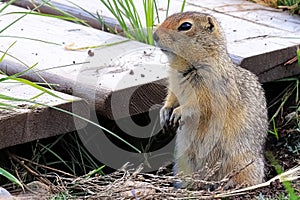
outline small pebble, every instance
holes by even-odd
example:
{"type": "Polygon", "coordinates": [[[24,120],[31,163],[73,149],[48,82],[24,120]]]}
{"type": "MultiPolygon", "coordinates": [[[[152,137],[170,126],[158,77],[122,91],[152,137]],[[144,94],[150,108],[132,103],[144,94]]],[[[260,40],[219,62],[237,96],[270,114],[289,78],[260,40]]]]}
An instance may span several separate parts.
{"type": "Polygon", "coordinates": [[[92,57],[93,55],[94,57],[94,52],[92,50],[88,50],[88,55],[92,57]]]}

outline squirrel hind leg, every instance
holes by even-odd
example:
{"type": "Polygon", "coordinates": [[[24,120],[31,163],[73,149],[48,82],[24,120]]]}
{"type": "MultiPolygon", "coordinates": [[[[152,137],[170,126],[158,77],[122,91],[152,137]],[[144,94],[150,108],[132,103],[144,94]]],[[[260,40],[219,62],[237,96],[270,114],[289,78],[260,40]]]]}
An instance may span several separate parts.
{"type": "Polygon", "coordinates": [[[227,164],[227,169],[231,169],[231,172],[227,172],[229,173],[233,173],[233,177],[227,183],[224,188],[231,188],[237,185],[250,186],[262,183],[264,180],[264,163],[263,158],[253,158],[253,160],[247,163],[248,162],[236,162],[236,160],[234,160],[227,164]]]}

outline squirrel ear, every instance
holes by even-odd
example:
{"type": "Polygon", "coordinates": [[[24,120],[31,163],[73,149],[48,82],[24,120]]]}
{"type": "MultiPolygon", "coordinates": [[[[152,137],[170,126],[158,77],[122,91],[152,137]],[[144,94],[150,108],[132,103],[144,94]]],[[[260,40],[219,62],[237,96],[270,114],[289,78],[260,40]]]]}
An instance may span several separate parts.
{"type": "Polygon", "coordinates": [[[209,16],[207,17],[208,23],[207,29],[211,32],[213,32],[215,28],[215,22],[213,18],[209,16]]]}

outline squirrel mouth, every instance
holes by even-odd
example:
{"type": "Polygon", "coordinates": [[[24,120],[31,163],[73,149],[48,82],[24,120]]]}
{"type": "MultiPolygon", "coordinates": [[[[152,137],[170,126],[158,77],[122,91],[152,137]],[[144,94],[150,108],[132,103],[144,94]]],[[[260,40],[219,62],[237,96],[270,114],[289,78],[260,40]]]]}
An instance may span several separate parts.
{"type": "Polygon", "coordinates": [[[164,48],[161,48],[161,50],[164,54],[168,56],[172,56],[176,55],[174,52],[164,48]]]}
{"type": "Polygon", "coordinates": [[[168,54],[173,53],[173,52],[165,48],[160,48],[160,50],[164,53],[168,54]]]}

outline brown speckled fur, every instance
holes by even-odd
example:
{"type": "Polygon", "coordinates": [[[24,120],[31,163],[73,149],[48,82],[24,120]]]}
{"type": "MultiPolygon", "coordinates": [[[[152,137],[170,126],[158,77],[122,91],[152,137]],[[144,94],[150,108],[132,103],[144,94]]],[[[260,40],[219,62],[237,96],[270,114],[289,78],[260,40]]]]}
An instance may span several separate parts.
{"type": "Polygon", "coordinates": [[[205,166],[212,168],[219,164],[219,168],[210,179],[218,181],[234,170],[245,168],[232,179],[232,184],[244,184],[251,185],[261,183],[264,178],[264,165],[263,148],[267,132],[267,110],[264,92],[256,76],[247,70],[233,64],[227,53],[226,41],[221,28],[216,19],[210,15],[196,12],[186,12],[172,15],[166,19],[154,33],[154,38],[158,46],[165,51],[169,59],[170,66],[169,77],[169,89],[165,104],[160,113],[162,126],[168,123],[174,124],[180,121],[180,125],[177,131],[175,153],[175,173],[181,172],[188,174],[198,171],[204,175],[205,166]],[[189,30],[177,30],[185,21],[192,25],[189,30]]]}

